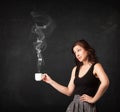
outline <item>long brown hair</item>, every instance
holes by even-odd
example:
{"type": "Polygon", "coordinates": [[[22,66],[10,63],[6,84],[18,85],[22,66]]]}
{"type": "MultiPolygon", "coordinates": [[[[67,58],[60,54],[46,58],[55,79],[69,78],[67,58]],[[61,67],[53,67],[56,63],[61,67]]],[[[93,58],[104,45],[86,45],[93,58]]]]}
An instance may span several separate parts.
{"type": "Polygon", "coordinates": [[[98,58],[97,58],[95,50],[90,46],[86,40],[82,39],[83,40],[79,40],[75,42],[74,43],[72,47],[72,53],[74,54],[75,58],[75,63],[77,66],[81,66],[83,63],[78,60],[75,55],[73,51],[73,48],[77,45],[78,45],[84,48],[88,53],[88,61],[92,63],[94,63],[98,62],[98,58]]]}

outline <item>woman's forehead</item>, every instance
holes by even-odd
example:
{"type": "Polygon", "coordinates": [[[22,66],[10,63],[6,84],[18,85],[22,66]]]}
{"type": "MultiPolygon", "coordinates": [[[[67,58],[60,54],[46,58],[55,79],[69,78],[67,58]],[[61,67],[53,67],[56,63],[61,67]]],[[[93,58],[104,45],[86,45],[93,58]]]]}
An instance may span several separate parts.
{"type": "Polygon", "coordinates": [[[82,46],[78,45],[76,45],[76,47],[75,45],[73,49],[82,48],[84,48],[82,46]]]}
{"type": "Polygon", "coordinates": [[[79,45],[75,45],[77,46],[74,46],[73,51],[78,50],[76,49],[84,48],[79,45]]]}

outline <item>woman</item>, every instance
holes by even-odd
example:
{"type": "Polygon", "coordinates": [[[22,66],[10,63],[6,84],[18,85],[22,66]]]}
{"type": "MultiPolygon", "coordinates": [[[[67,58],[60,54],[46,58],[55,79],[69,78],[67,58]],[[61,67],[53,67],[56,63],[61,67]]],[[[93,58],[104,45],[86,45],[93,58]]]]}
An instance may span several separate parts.
{"type": "Polygon", "coordinates": [[[66,111],[67,112],[96,112],[96,108],[95,103],[100,99],[107,89],[109,85],[109,80],[107,75],[104,70],[102,66],[98,61],[96,56],[95,51],[85,40],[79,40],[73,44],[72,51],[75,57],[76,66],[72,69],[71,77],[69,83],[67,87],[60,84],[53,80],[49,75],[45,73],[45,77],[43,77],[43,81],[44,81],[49,84],[57,90],[63,94],[69,96],[73,94],[74,94],[74,98],[72,102],[69,105],[66,111]]]}

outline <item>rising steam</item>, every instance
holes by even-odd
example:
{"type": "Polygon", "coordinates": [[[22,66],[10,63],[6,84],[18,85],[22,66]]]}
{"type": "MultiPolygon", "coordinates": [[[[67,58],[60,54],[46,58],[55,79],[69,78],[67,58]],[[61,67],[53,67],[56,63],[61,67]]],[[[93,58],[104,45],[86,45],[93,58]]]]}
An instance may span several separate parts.
{"type": "Polygon", "coordinates": [[[32,29],[33,37],[35,41],[34,40],[33,44],[36,51],[37,57],[38,62],[37,60],[37,67],[38,71],[36,72],[41,72],[41,65],[43,64],[44,60],[42,54],[42,52],[46,49],[47,45],[46,40],[46,36],[50,34],[47,34],[45,31],[47,30],[48,33],[51,33],[53,30],[55,26],[53,23],[53,21],[50,16],[46,15],[47,14],[42,14],[37,12],[33,12],[32,10],[31,14],[33,19],[33,24],[34,22],[32,29]]]}

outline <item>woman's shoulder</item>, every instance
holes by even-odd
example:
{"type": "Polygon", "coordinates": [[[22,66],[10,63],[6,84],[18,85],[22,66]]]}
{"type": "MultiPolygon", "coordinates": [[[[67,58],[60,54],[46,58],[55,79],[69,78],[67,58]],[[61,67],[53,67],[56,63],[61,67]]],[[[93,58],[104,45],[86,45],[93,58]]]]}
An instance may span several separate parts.
{"type": "Polygon", "coordinates": [[[74,66],[72,70],[76,70],[77,66],[74,66]]]}
{"type": "Polygon", "coordinates": [[[94,63],[93,71],[93,75],[94,73],[96,76],[97,78],[98,76],[96,74],[98,74],[98,71],[100,71],[102,67],[101,63],[97,62],[98,63],[94,63]]]}
{"type": "Polygon", "coordinates": [[[72,74],[70,75],[75,76],[75,74],[77,66],[74,66],[72,69],[72,74]]]}
{"type": "Polygon", "coordinates": [[[98,62],[94,64],[94,70],[96,71],[104,69],[103,68],[102,64],[98,62]]]}
{"type": "Polygon", "coordinates": [[[102,64],[99,62],[95,63],[94,62],[94,67],[102,67],[102,64]]]}

